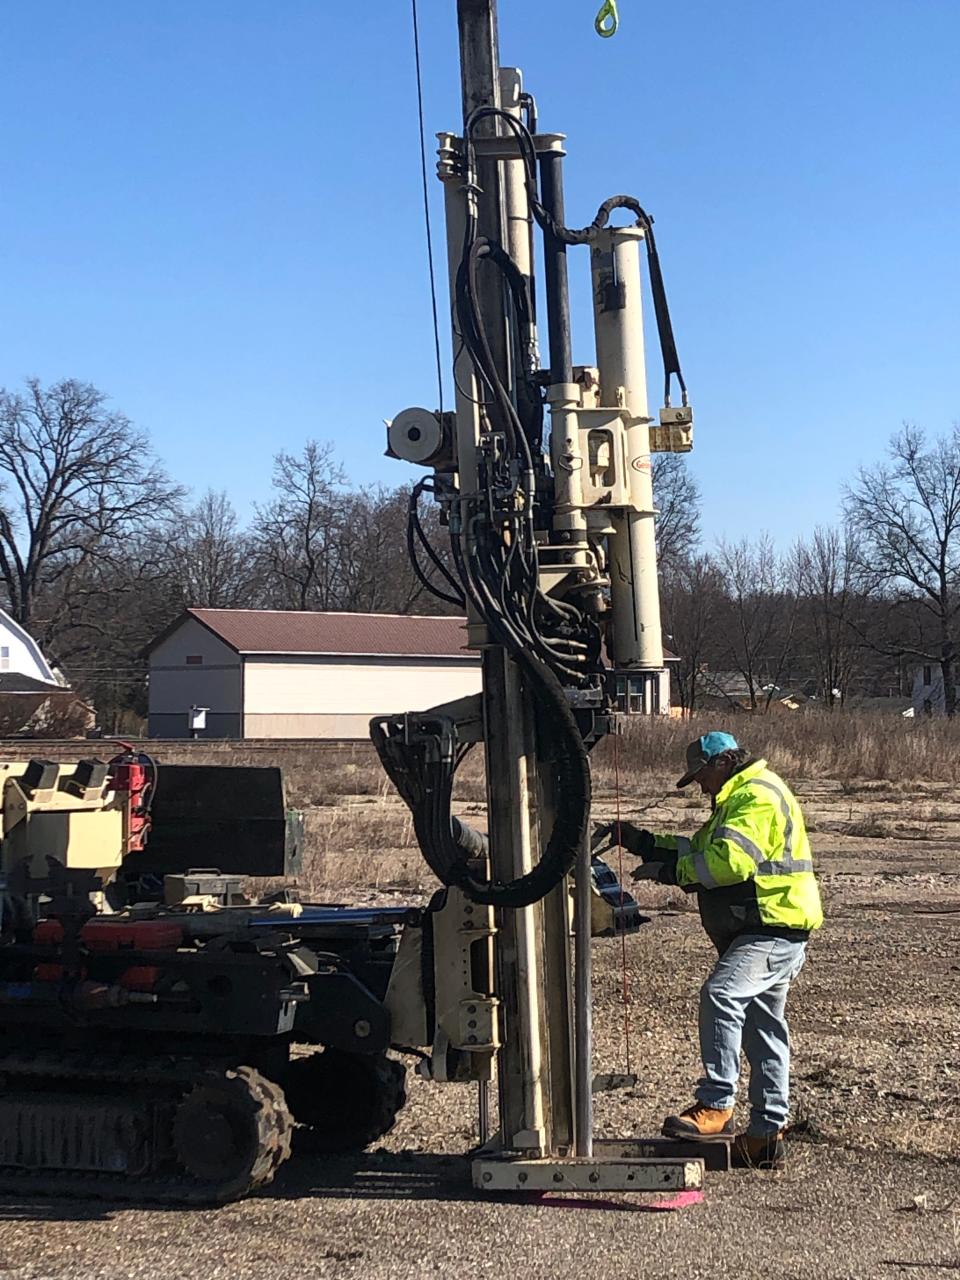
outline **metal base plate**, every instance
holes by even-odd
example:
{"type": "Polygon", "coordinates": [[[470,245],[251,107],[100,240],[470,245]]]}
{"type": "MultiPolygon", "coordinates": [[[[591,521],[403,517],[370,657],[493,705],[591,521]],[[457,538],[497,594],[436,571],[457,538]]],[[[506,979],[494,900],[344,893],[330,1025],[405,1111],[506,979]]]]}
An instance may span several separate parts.
{"type": "Polygon", "coordinates": [[[474,1160],[472,1167],[473,1184],[476,1189],[492,1192],[545,1191],[609,1192],[616,1191],[667,1191],[700,1189],[703,1184],[704,1162],[700,1159],[612,1159],[601,1156],[593,1159],[579,1157],[530,1159],[485,1157],[474,1160]]]}
{"type": "Polygon", "coordinates": [[[726,1172],[732,1168],[731,1152],[733,1140],[730,1136],[699,1141],[695,1138],[681,1139],[654,1137],[655,1138],[594,1139],[594,1157],[604,1160],[613,1159],[621,1160],[636,1159],[656,1160],[701,1159],[707,1171],[726,1172]]]}

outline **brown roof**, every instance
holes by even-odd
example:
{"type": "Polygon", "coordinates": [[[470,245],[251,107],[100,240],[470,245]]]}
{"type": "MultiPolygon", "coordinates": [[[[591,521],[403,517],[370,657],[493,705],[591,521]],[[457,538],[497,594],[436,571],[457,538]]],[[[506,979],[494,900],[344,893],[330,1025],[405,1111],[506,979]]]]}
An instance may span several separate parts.
{"type": "MultiPolygon", "coordinates": [[[[475,662],[481,661],[479,653],[465,648],[465,617],[335,612],[189,608],[152,641],[144,652],[149,653],[189,618],[195,619],[237,652],[243,654],[285,654],[446,657],[475,662]]],[[[664,662],[678,662],[676,655],[664,649],[664,662]]]]}
{"type": "Polygon", "coordinates": [[[480,654],[465,649],[465,617],[451,617],[356,613],[190,608],[174,625],[192,616],[240,654],[311,654],[444,657],[479,663],[480,654]]]}

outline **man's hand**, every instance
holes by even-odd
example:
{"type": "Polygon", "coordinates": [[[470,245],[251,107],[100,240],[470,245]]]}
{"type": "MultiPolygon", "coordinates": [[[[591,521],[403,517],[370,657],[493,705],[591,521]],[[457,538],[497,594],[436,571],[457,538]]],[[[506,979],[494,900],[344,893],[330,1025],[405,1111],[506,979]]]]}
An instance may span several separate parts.
{"type": "Polygon", "coordinates": [[[663,885],[677,885],[676,854],[666,850],[657,850],[655,857],[661,860],[655,861],[651,860],[645,861],[631,873],[631,878],[635,881],[653,880],[663,885]]]}
{"type": "Polygon", "coordinates": [[[643,862],[630,873],[630,876],[633,881],[658,881],[664,864],[660,862],[643,862]]]}
{"type": "Polygon", "coordinates": [[[595,827],[590,848],[596,850],[618,844],[632,854],[646,860],[653,856],[656,846],[656,835],[629,822],[612,822],[595,827]]]}

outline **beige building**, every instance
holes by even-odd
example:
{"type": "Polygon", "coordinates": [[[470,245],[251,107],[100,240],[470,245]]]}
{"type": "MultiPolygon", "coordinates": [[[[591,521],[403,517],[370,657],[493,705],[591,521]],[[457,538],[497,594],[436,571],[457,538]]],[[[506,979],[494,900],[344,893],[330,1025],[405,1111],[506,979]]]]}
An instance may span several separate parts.
{"type": "Polygon", "coordinates": [[[480,690],[480,654],[465,650],[464,618],[366,614],[193,608],[176,619],[149,647],[149,733],[151,737],[280,738],[366,738],[371,716],[427,708],[480,690]]]}

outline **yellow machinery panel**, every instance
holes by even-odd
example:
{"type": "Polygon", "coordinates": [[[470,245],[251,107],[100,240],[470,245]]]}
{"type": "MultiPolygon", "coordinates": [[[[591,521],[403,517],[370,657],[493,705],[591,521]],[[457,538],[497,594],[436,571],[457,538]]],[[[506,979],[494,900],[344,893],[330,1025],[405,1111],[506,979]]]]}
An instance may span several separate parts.
{"type": "Polygon", "coordinates": [[[67,867],[95,870],[103,881],[111,880],[122,861],[124,850],[124,805],[109,785],[106,765],[97,761],[58,763],[37,761],[0,763],[2,810],[0,814],[0,868],[5,872],[25,860],[30,860],[32,874],[43,875],[48,856],[67,867]]]}

